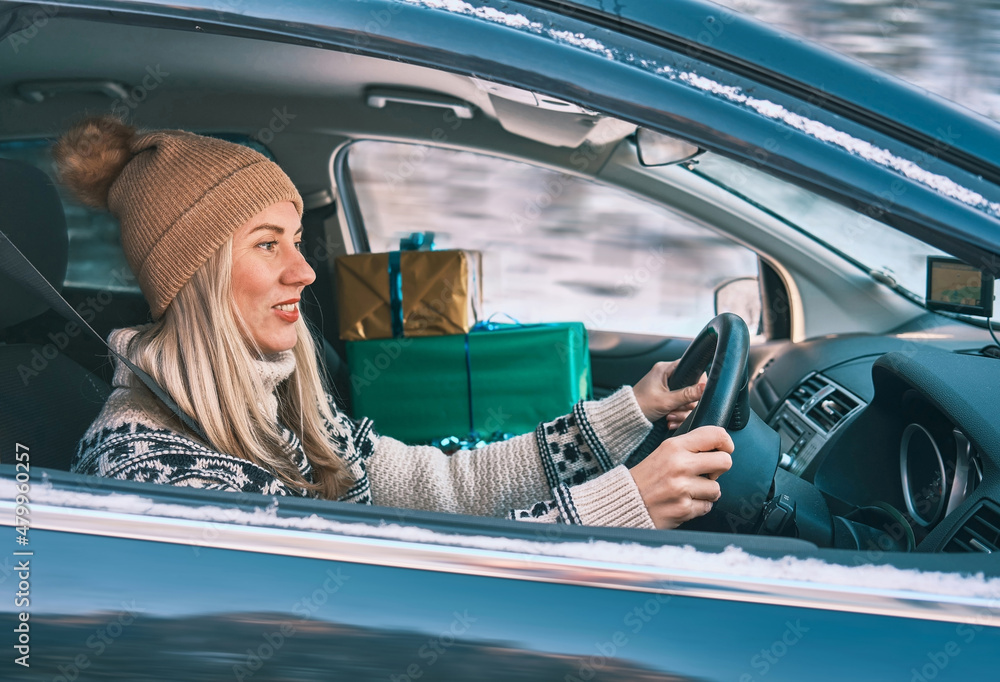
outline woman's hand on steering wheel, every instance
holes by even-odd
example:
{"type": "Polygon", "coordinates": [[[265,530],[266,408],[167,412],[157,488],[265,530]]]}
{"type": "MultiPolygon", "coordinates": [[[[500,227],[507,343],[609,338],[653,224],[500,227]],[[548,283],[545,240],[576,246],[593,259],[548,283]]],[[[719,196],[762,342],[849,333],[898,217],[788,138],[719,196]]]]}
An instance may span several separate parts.
{"type": "Polygon", "coordinates": [[[676,368],[679,361],[657,362],[642,380],[637,383],[632,390],[643,413],[650,422],[654,422],[661,418],[666,417],[669,430],[676,430],[695,408],[705,389],[707,379],[704,374],[699,382],[673,391],[668,386],[668,380],[676,368]]]}
{"type": "Polygon", "coordinates": [[[716,479],[732,467],[733,441],[725,429],[717,426],[704,426],[664,441],[647,457],[630,471],[654,525],[660,529],[672,529],[685,522],[708,513],[714,502],[720,499],[721,489],[716,479]]]}

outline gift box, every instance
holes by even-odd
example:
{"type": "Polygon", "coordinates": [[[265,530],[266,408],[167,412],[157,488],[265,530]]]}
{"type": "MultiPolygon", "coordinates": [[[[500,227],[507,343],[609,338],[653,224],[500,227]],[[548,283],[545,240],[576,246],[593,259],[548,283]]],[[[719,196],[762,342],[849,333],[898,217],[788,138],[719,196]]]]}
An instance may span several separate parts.
{"type": "Polygon", "coordinates": [[[411,444],[424,443],[447,436],[518,434],[530,432],[539,424],[569,413],[576,402],[592,396],[590,363],[586,331],[582,323],[557,323],[534,325],[479,325],[467,334],[348,342],[346,347],[351,376],[353,416],[373,419],[376,431],[411,444]]]}
{"type": "Polygon", "coordinates": [[[477,321],[482,299],[481,270],[481,256],[480,252],[461,250],[414,250],[346,255],[336,258],[336,275],[339,306],[340,338],[348,341],[461,334],[470,330],[477,321]]]}

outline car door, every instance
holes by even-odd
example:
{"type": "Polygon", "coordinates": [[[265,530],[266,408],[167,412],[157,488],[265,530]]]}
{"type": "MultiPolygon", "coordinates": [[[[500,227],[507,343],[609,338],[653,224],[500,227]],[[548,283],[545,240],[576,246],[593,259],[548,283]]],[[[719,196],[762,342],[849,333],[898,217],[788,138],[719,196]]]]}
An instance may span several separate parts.
{"type": "MultiPolygon", "coordinates": [[[[889,580],[871,580],[870,568],[848,566],[860,557],[878,563],[880,557],[842,556],[843,568],[824,563],[827,581],[816,581],[798,573],[812,565],[810,543],[777,537],[722,551],[733,538],[696,533],[583,529],[481,519],[316,501],[271,498],[96,479],[31,469],[28,539],[4,565],[1,583],[25,600],[15,611],[6,605],[0,619],[16,641],[1,665],[5,679],[293,680],[323,679],[380,680],[635,680],[974,679],[991,666],[1000,636],[991,602],[972,594],[982,589],[970,578],[965,596],[918,589],[905,571],[883,566],[889,580]],[[776,554],[788,569],[782,577],[761,572],[776,554]]],[[[12,493],[21,469],[3,465],[3,525],[12,528],[16,507],[12,493]]]]}

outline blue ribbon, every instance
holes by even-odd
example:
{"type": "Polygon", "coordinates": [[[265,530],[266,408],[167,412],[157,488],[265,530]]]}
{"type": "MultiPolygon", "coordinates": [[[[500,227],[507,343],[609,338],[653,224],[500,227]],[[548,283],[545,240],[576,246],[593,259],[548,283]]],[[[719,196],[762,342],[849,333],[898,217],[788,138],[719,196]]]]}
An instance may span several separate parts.
{"type": "Polygon", "coordinates": [[[493,331],[511,328],[528,329],[555,326],[559,326],[566,323],[522,323],[506,313],[495,313],[486,320],[477,322],[469,331],[493,331]],[[495,322],[492,320],[499,315],[507,317],[512,322],[495,322]]]}
{"type": "Polygon", "coordinates": [[[525,325],[506,313],[495,313],[486,320],[477,322],[464,336],[464,346],[467,376],[467,397],[469,420],[469,438],[476,441],[478,437],[474,429],[472,375],[470,345],[470,333],[474,331],[492,331],[509,327],[528,328],[551,326],[551,323],[542,323],[525,325]],[[507,317],[513,323],[500,323],[492,321],[499,315],[507,317]]]}
{"type": "Polygon", "coordinates": [[[434,246],[434,232],[421,233],[415,232],[408,237],[400,240],[400,250],[389,252],[389,260],[388,267],[390,294],[390,311],[392,335],[396,339],[404,336],[404,317],[402,307],[401,251],[433,250],[434,246]]]}
{"type": "Polygon", "coordinates": [[[390,313],[392,334],[395,339],[403,337],[404,324],[402,305],[402,280],[400,263],[401,255],[400,251],[389,252],[388,265],[390,296],[390,313]]]}
{"type": "Polygon", "coordinates": [[[435,232],[414,232],[408,237],[400,239],[400,250],[406,251],[417,250],[421,251],[434,250],[434,246],[435,232]]]}
{"type": "Polygon", "coordinates": [[[469,333],[467,332],[464,337],[464,345],[467,376],[467,393],[469,424],[469,432],[470,436],[474,433],[473,402],[472,376],[471,363],[470,344],[469,333]]]}
{"type": "Polygon", "coordinates": [[[475,439],[474,421],[473,412],[473,397],[470,340],[469,334],[473,331],[492,331],[508,325],[503,325],[493,322],[493,318],[499,314],[506,315],[509,319],[513,320],[516,325],[520,326],[520,322],[505,313],[496,313],[486,320],[477,322],[473,326],[464,336],[464,345],[467,376],[467,397],[469,420],[469,432],[470,438],[475,439]]]}
{"type": "Polygon", "coordinates": [[[512,325],[521,327],[526,326],[508,314],[500,312],[492,314],[486,321],[479,321],[474,325],[470,331],[491,331],[505,327],[512,326],[510,323],[498,323],[493,321],[495,317],[501,315],[506,317],[514,324],[512,325]]]}

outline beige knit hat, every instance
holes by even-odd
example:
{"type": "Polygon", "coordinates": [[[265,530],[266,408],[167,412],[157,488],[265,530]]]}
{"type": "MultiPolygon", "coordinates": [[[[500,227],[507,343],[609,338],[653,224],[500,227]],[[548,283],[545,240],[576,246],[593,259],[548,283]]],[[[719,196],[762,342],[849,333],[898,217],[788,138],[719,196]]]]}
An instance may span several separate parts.
{"type": "Polygon", "coordinates": [[[68,131],[53,148],[61,181],[86,205],[110,210],[120,222],[122,243],[126,258],[149,304],[154,320],[160,317],[182,287],[243,223],[275,202],[292,201],[301,217],[304,203],[292,182],[279,166],[256,151],[241,145],[180,130],[138,131],[110,115],[84,119],[68,131]]]}

